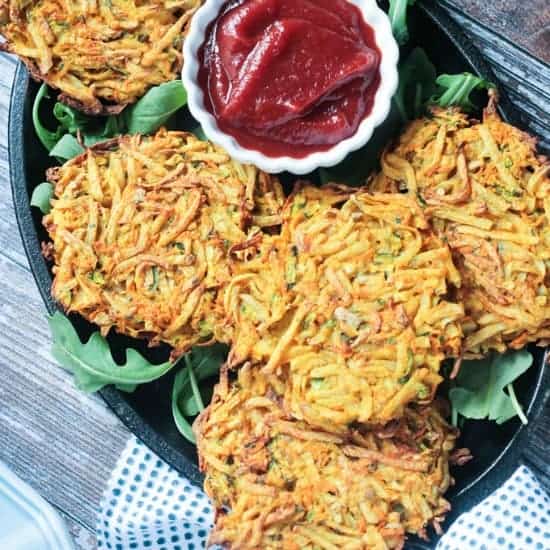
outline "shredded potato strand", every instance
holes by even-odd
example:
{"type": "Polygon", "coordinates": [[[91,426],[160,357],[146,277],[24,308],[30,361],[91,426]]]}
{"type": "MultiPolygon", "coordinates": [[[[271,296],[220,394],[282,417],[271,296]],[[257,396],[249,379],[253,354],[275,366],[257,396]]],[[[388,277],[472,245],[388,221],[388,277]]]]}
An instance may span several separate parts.
{"type": "Polygon", "coordinates": [[[265,371],[286,380],[285,404],[294,417],[330,431],[345,431],[351,422],[378,423],[400,417],[408,402],[429,400],[442,379],[437,372],[445,355],[459,355],[462,336],[460,325],[463,315],[462,305],[446,301],[447,284],[457,277],[448,248],[427,229],[427,222],[416,202],[407,197],[388,194],[373,195],[362,189],[342,196],[342,188],[318,189],[307,186],[297,191],[286,204],[281,235],[264,237],[260,246],[255,246],[256,255],[245,262],[233,262],[234,279],[226,288],[224,302],[233,332],[232,367],[250,359],[265,363],[265,371]]]}
{"type": "Polygon", "coordinates": [[[3,47],[20,56],[34,75],[61,91],[67,99],[81,109],[91,114],[105,114],[116,111],[138,100],[150,87],[176,79],[182,63],[181,49],[187,25],[191,17],[201,4],[201,0],[185,0],[179,3],[168,0],[153,0],[145,3],[133,0],[99,0],[91,3],[74,0],[32,0],[26,3],[15,0],[0,0],[0,32],[8,41],[3,47]]]}
{"type": "Polygon", "coordinates": [[[371,180],[371,188],[378,192],[407,190],[412,197],[420,202],[436,233],[449,244],[462,280],[456,291],[456,300],[464,304],[466,315],[463,322],[465,357],[478,357],[491,350],[502,352],[509,348],[520,349],[528,343],[542,340],[550,327],[550,220],[548,214],[550,190],[550,164],[546,158],[537,157],[534,140],[519,130],[501,121],[491,100],[481,123],[469,118],[455,109],[445,110],[434,108],[431,117],[415,121],[406,130],[395,147],[383,155],[381,172],[371,180]]]}
{"type": "Polygon", "coordinates": [[[49,172],[50,181],[55,182],[55,197],[51,213],[43,219],[53,242],[55,267],[52,294],[67,311],[76,311],[100,326],[104,335],[112,328],[130,336],[147,338],[151,344],[169,343],[178,355],[194,344],[211,340],[228,341],[224,331],[225,311],[217,305],[216,294],[230,279],[228,256],[231,247],[258,233],[262,221],[280,222],[282,192],[277,181],[253,169],[236,165],[222,150],[189,134],[161,131],[152,138],[122,137],[109,147],[96,147],[64,165],[49,172]]]}
{"type": "Polygon", "coordinates": [[[282,397],[269,383],[259,367],[248,365],[240,369],[235,384],[224,380],[216,389],[212,403],[195,423],[200,463],[206,474],[205,489],[217,509],[215,524],[209,543],[223,545],[228,548],[273,550],[280,549],[350,548],[376,550],[402,548],[406,533],[423,533],[427,525],[438,520],[450,508],[442,496],[452,482],[448,467],[448,458],[458,434],[443,419],[436,405],[406,408],[402,418],[394,425],[392,438],[378,436],[375,430],[349,433],[350,444],[345,444],[332,434],[317,430],[300,421],[289,420],[280,405],[282,397]]]}

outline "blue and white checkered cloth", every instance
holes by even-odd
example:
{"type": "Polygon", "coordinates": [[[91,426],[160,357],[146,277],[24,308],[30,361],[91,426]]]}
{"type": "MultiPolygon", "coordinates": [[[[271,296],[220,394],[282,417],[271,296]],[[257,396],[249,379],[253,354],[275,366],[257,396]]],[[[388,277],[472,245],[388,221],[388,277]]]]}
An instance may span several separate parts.
{"type": "MultiPolygon", "coordinates": [[[[208,499],[204,494],[160,459],[133,436],[128,443],[110,479],[101,504],[97,527],[98,549],[123,550],[198,550],[204,548],[213,519],[213,511],[208,499]]],[[[468,512],[463,514],[449,527],[437,546],[437,550],[550,550],[550,500],[530,470],[522,465],[508,481],[492,495],[468,512]]]]}

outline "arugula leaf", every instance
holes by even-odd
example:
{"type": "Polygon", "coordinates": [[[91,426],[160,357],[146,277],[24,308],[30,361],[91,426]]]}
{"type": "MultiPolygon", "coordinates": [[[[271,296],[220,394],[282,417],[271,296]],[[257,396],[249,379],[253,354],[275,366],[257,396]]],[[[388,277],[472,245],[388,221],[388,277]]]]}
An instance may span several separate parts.
{"type": "Polygon", "coordinates": [[[70,320],[59,311],[47,319],[53,336],[52,354],[62,367],[74,374],[76,386],[84,392],[95,392],[107,385],[113,384],[119,389],[129,392],[134,391],[137,385],[150,382],[161,377],[174,367],[173,363],[167,362],[154,366],[135,350],[129,348],[126,352],[126,363],[122,366],[116,364],[112,357],[108,343],[98,332],[93,333],[87,343],[82,343],[70,320]]]}
{"type": "Polygon", "coordinates": [[[106,119],[88,116],[62,103],[58,102],[54,105],[54,115],[60,124],[58,130],[66,135],[69,134],[73,136],[81,135],[84,145],[88,147],[111,138],[125,132],[124,122],[122,117],[112,115],[106,119]]]}
{"type": "Polygon", "coordinates": [[[96,144],[107,140],[122,134],[126,133],[125,123],[122,117],[118,116],[110,115],[105,122],[104,126],[98,130],[82,132],[83,141],[86,147],[90,147],[96,144]]]}
{"type": "Polygon", "coordinates": [[[33,104],[32,113],[32,118],[35,131],[44,147],[49,151],[53,148],[62,135],[62,132],[59,127],[56,132],[53,132],[44,127],[40,119],[39,112],[41,103],[44,98],[48,98],[48,87],[44,82],[40,87],[33,104]]]}
{"type": "Polygon", "coordinates": [[[61,138],[50,151],[50,156],[55,157],[62,162],[73,158],[84,152],[85,150],[78,142],[74,136],[70,134],[64,134],[61,138]]]}
{"type": "MultiPolygon", "coordinates": [[[[193,417],[200,413],[203,410],[197,402],[194,393],[189,395],[183,395],[178,402],[181,413],[187,417],[193,417]]],[[[203,403],[210,403],[213,393],[213,385],[203,384],[199,387],[201,398],[203,403]]]]}
{"type": "Polygon", "coordinates": [[[436,81],[438,88],[437,93],[431,97],[430,102],[439,105],[440,107],[459,106],[465,110],[472,110],[476,107],[470,99],[470,94],[477,89],[485,89],[496,88],[496,85],[486,80],[465,71],[464,73],[451,75],[449,74],[443,74],[438,77],[436,81]]]}
{"type": "Polygon", "coordinates": [[[110,115],[107,119],[105,126],[103,130],[102,137],[107,138],[112,138],[124,133],[125,131],[125,127],[124,122],[122,118],[118,116],[110,115]]]}
{"type": "Polygon", "coordinates": [[[194,444],[197,442],[193,432],[191,425],[184,414],[182,412],[179,405],[180,397],[188,380],[187,370],[182,370],[177,373],[175,378],[172,393],[172,412],[175,424],[179,432],[189,441],[194,444]]]}
{"type": "Polygon", "coordinates": [[[407,23],[407,13],[408,7],[414,5],[415,0],[389,0],[389,9],[388,14],[391,24],[394,36],[399,45],[404,45],[409,39],[409,33],[407,23]]]}
{"type": "Polygon", "coordinates": [[[186,367],[178,372],[175,378],[172,393],[172,411],[175,423],[182,435],[191,442],[195,444],[195,438],[188,418],[196,416],[204,409],[204,402],[208,403],[212,397],[213,386],[208,379],[216,376],[227,355],[227,347],[220,344],[215,344],[207,348],[196,347],[184,357],[186,367]],[[200,382],[206,382],[201,388],[200,382]]]}
{"type": "Polygon", "coordinates": [[[403,62],[399,65],[399,82],[397,91],[393,99],[403,122],[416,118],[422,115],[426,102],[436,93],[436,69],[429,59],[425,51],[421,48],[415,48],[403,62]]]}
{"type": "Polygon", "coordinates": [[[33,191],[30,201],[30,205],[39,208],[43,214],[48,214],[51,208],[51,204],[50,202],[53,196],[54,189],[52,184],[48,182],[43,182],[36,187],[33,191]]]}
{"type": "Polygon", "coordinates": [[[170,81],[150,89],[136,104],[126,109],[123,114],[127,129],[130,134],[151,134],[165,124],[174,113],[187,104],[187,94],[181,80],[170,81]]]}
{"type": "Polygon", "coordinates": [[[463,362],[456,380],[456,386],[450,390],[449,395],[454,410],[466,418],[475,419],[489,419],[501,424],[517,415],[526,423],[525,416],[516,398],[513,388],[512,383],[533,364],[533,356],[525,350],[500,355],[496,355],[483,359],[463,362]],[[508,394],[503,390],[508,389],[508,394]]]}
{"type": "Polygon", "coordinates": [[[136,133],[149,134],[154,132],[168,121],[171,116],[182,107],[187,104],[187,94],[180,80],[159,85],[150,89],[136,104],[128,108],[119,115],[112,115],[106,118],[88,116],[60,102],[56,102],[53,109],[54,117],[59,123],[55,133],[47,129],[40,121],[39,112],[42,100],[48,97],[48,89],[46,84],[42,84],[35,99],[33,107],[33,123],[37,134],[44,147],[54,156],[62,162],[75,156],[83,151],[74,137],[80,133],[83,143],[87,147],[125,133],[136,133]]]}
{"type": "Polygon", "coordinates": [[[56,102],[54,106],[53,113],[55,117],[59,122],[61,127],[64,131],[72,134],[76,134],[78,130],[84,131],[90,122],[90,118],[77,110],[60,102],[56,102]]]}
{"type": "Polygon", "coordinates": [[[198,386],[197,378],[194,371],[194,367],[188,353],[185,357],[186,368],[193,395],[194,401],[197,408],[200,411],[204,410],[205,406],[198,386]]]}

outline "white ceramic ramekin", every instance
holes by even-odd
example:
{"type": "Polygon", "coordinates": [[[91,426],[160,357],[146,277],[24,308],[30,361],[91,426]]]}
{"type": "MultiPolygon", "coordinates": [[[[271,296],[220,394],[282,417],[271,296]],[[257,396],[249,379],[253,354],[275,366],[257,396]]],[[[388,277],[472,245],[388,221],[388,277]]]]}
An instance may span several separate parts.
{"type": "Polygon", "coordinates": [[[299,175],[308,173],[320,167],[329,167],[340,163],[349,153],[362,147],[369,141],[375,128],[387,118],[390,110],[392,97],[397,89],[398,81],[397,65],[399,56],[398,46],[393,36],[390,22],[387,16],[377,5],[376,0],[348,0],[359,8],[363,15],[365,22],[373,28],[377,46],[381,53],[380,74],[380,82],[370,114],[362,121],[355,134],[338,143],[328,150],[314,153],[299,159],[286,156],[280,157],[269,157],[255,150],[246,148],[239,144],[234,137],[221,131],[214,117],[205,107],[203,91],[198,83],[198,73],[199,69],[198,52],[205,40],[206,28],[219,14],[227,0],[206,0],[203,5],[194,15],[183,47],[184,63],[182,73],[182,80],[188,95],[188,106],[194,118],[199,121],[206,136],[213,142],[221,146],[235,159],[243,163],[252,164],[269,173],[276,173],[287,171],[299,175]]]}

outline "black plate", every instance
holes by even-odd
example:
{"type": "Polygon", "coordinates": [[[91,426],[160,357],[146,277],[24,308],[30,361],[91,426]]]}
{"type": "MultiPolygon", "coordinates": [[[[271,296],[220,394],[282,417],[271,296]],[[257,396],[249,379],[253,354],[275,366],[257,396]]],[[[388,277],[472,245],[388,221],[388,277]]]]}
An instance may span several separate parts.
{"type": "MultiPolygon", "coordinates": [[[[47,239],[38,210],[29,208],[29,198],[34,187],[44,180],[44,171],[52,162],[33,131],[31,115],[32,102],[38,86],[30,80],[24,66],[19,64],[13,88],[9,122],[9,146],[11,184],[18,223],[30,265],[48,312],[53,312],[56,307],[50,295],[51,274],[40,252],[40,242],[47,239]]],[[[458,515],[478,502],[490,493],[508,477],[522,461],[522,455],[529,443],[529,430],[516,419],[501,426],[487,422],[466,423],[461,444],[473,449],[475,460],[453,472],[457,484],[447,493],[453,507],[447,519],[447,525],[458,515]]],[[[170,404],[170,397],[173,373],[158,381],[141,387],[133,394],[122,393],[110,387],[103,390],[101,395],[117,415],[134,433],[167,462],[197,485],[201,485],[202,477],[196,465],[196,450],[178,432],[172,419],[170,404]]],[[[415,45],[423,46],[440,72],[457,72],[469,70],[496,83],[496,78],[479,53],[445,13],[433,1],[423,1],[411,14],[411,36],[415,45]]],[[[532,348],[536,364],[518,381],[517,390],[532,425],[542,411],[544,398],[545,371],[543,367],[546,353],[540,349],[532,348]]],[[[150,358],[164,359],[166,350],[147,350],[141,342],[118,336],[111,336],[110,341],[114,352],[129,346],[136,347],[150,358]]],[[[504,96],[500,103],[501,114],[513,124],[517,118],[510,104],[504,96]]],[[[87,337],[94,328],[79,318],[73,318],[81,337],[87,337]]],[[[407,548],[433,548],[437,538],[434,534],[429,545],[412,537],[407,548]]]]}

